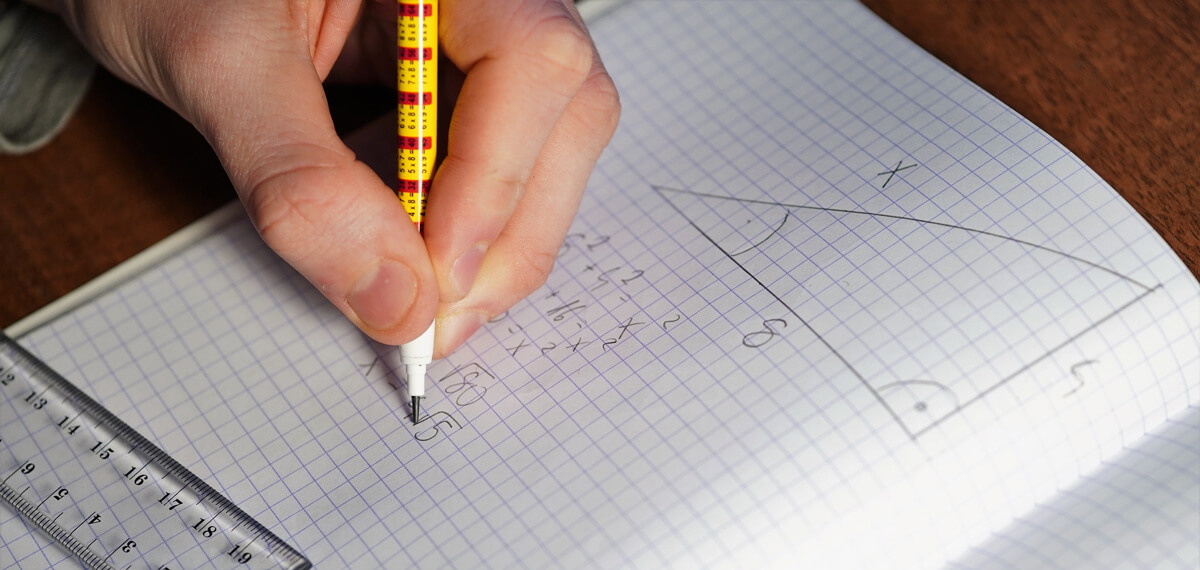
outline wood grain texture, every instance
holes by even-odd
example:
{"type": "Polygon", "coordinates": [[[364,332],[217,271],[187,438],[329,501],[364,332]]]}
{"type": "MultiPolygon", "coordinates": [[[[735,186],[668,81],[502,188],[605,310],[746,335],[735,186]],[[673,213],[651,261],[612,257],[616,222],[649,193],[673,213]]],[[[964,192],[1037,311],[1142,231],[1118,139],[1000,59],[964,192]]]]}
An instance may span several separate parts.
{"type": "MultiPolygon", "coordinates": [[[[20,157],[0,156],[0,191],[5,199],[0,210],[0,263],[7,275],[0,289],[0,326],[8,326],[237,197],[212,150],[192,126],[163,105],[105,72],[99,72],[75,117],[55,140],[41,150],[20,157]]],[[[383,87],[340,86],[327,90],[338,132],[348,132],[385,112],[394,102],[394,91],[383,87]]]]}
{"type": "Polygon", "coordinates": [[[1200,166],[1200,1],[1159,0],[863,0],[868,7],[922,47],[1032,121],[1068,148],[1113,186],[1175,250],[1194,275],[1200,275],[1200,166]]]}
{"type": "Polygon", "coordinates": [[[5,326],[63,295],[229,200],[234,195],[212,151],[194,129],[170,110],[105,73],[98,74],[75,117],[50,145],[26,156],[0,157],[0,183],[5,201],[0,211],[0,260],[5,273],[0,299],[0,322],[5,326]]]}
{"type": "MultiPolygon", "coordinates": [[[[1200,274],[1200,168],[1195,165],[1200,152],[1200,0],[864,0],[865,4],[915,42],[1037,124],[1090,165],[1139,211],[1179,254],[1194,274],[1200,274]]],[[[211,150],[193,128],[163,106],[105,73],[99,73],[76,117],[56,140],[38,152],[21,157],[0,157],[0,184],[5,202],[0,210],[0,264],[7,277],[0,291],[0,325],[11,324],[232,199],[234,194],[211,150]]],[[[330,88],[330,105],[340,131],[346,132],[395,103],[386,88],[330,88]]]]}

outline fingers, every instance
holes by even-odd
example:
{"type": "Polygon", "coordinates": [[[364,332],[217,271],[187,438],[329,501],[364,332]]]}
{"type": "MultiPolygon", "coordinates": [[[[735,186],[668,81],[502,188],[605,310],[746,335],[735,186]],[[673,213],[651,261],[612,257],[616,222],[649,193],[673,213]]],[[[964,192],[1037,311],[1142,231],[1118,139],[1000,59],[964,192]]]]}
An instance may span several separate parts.
{"type": "Polygon", "coordinates": [[[593,50],[586,34],[561,2],[539,0],[479,1],[443,3],[442,19],[446,22],[442,40],[446,55],[466,76],[450,124],[447,155],[440,165],[430,198],[426,239],[439,279],[443,301],[459,300],[467,294],[490,246],[502,231],[522,196],[550,132],[587,77],[593,61],[593,50]]]}
{"type": "Polygon", "coordinates": [[[358,24],[349,36],[336,64],[327,77],[327,81],[339,83],[376,83],[395,86],[397,78],[396,60],[396,21],[397,13],[396,0],[367,0],[361,6],[358,24]]]}
{"type": "Polygon", "coordinates": [[[341,0],[295,4],[283,0],[186,2],[182,0],[116,0],[86,4],[63,0],[64,17],[110,69],[159,98],[193,122],[213,145],[262,237],[364,331],[383,343],[400,344],[424,331],[441,302],[445,332],[439,332],[439,352],[444,355],[486,319],[504,311],[543,282],[575,212],[592,167],[613,132],[619,110],[616,93],[570,0],[461,0],[442,3],[442,43],[446,54],[466,75],[449,130],[448,152],[433,185],[424,240],[416,233],[391,189],[355,158],[335,134],[320,84],[341,57],[339,68],[360,76],[372,60],[354,58],[376,49],[386,34],[350,36],[357,17],[395,6],[381,1],[341,0]]]}
{"type": "Polygon", "coordinates": [[[226,45],[191,53],[176,52],[170,83],[184,112],[210,141],[241,197],[254,224],[268,245],[316,286],[337,307],[367,334],[384,343],[397,344],[410,340],[426,329],[437,309],[437,287],[424,245],[391,189],[347,149],[335,133],[321,84],[322,65],[313,58],[333,64],[320,47],[312,48],[304,36],[279,26],[253,28],[254,42],[239,43],[231,32],[220,35],[226,45]],[[247,57],[240,48],[253,49],[255,57],[247,57]],[[204,61],[201,66],[186,60],[204,61]]]}
{"type": "Polygon", "coordinates": [[[615,129],[620,108],[616,92],[574,10],[556,2],[524,2],[510,18],[512,29],[468,30],[495,44],[484,47],[459,45],[451,32],[444,46],[453,61],[452,47],[477,58],[455,62],[467,66],[467,75],[451,124],[448,155],[437,174],[430,204],[426,240],[438,275],[442,303],[436,352],[443,356],[458,346],[483,323],[509,308],[544,283],[575,213],[592,168],[615,129]]]}
{"type": "Polygon", "coordinates": [[[267,243],[315,285],[360,328],[381,342],[397,344],[417,336],[432,320],[437,300],[437,288],[423,243],[391,189],[344,147],[334,132],[316,75],[309,71],[304,86],[291,74],[287,91],[247,99],[274,102],[235,122],[223,120],[212,128],[216,140],[238,141],[231,145],[215,144],[254,222],[267,243]]]}

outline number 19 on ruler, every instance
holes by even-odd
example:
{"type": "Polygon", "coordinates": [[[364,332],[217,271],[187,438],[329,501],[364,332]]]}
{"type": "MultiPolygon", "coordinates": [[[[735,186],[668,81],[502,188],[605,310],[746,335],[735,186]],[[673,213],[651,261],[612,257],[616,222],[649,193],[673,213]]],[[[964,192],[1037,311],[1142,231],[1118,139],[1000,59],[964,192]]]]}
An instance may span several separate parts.
{"type": "MultiPolygon", "coordinates": [[[[303,570],[312,567],[308,560],[224,497],[8,337],[0,334],[0,498],[28,521],[76,557],[89,569],[151,568],[156,569],[227,568],[303,570]]],[[[10,551],[33,566],[45,560],[39,553],[14,551],[10,551]]]]}

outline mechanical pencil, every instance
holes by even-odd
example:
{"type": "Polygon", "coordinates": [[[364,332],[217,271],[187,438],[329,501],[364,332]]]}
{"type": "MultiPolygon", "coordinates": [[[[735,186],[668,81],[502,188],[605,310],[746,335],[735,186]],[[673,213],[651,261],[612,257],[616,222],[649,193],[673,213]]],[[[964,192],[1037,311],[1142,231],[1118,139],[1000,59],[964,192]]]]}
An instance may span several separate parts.
{"type": "MultiPolygon", "coordinates": [[[[434,172],[437,147],[438,68],[438,9],[436,0],[397,0],[398,174],[398,196],[418,231],[423,231],[426,200],[434,172]]],[[[400,347],[401,360],[405,367],[408,391],[411,398],[413,423],[419,422],[420,403],[425,394],[426,367],[432,362],[435,327],[432,322],[424,334],[400,347]]]]}

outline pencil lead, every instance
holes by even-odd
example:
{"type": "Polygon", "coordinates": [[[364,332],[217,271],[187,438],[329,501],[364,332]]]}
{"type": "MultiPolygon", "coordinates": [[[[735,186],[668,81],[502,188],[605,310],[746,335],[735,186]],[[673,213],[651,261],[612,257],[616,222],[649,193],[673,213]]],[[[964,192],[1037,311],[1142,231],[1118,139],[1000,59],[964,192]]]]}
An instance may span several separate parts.
{"type": "Polygon", "coordinates": [[[411,398],[412,402],[412,418],[414,425],[418,423],[419,414],[419,410],[421,397],[417,396],[414,396],[411,398]]]}

